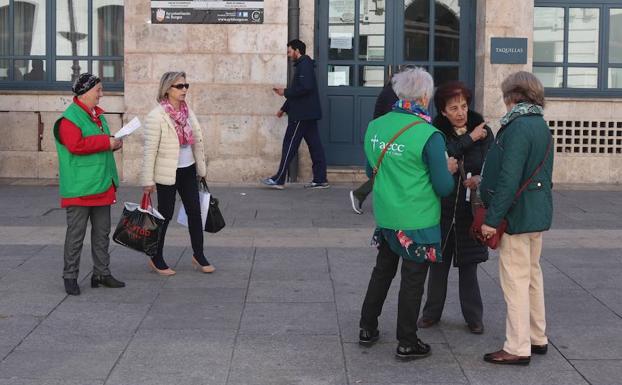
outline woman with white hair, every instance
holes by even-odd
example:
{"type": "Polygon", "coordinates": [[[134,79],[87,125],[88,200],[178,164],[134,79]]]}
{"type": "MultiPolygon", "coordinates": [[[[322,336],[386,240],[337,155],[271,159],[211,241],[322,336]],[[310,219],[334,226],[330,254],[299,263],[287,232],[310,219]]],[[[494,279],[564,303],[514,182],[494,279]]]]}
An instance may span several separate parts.
{"type": "Polygon", "coordinates": [[[164,259],[163,249],[167,227],[174,213],[176,193],[179,193],[188,217],[188,227],[193,251],[192,262],[193,267],[204,273],[212,273],[215,269],[205,258],[203,248],[203,229],[198,191],[197,176],[203,179],[206,175],[206,167],[204,149],[202,142],[203,132],[195,115],[185,102],[189,87],[185,72],[167,72],[162,75],[157,98],[158,105],[148,115],[145,122],[143,167],[141,175],[141,182],[145,193],[153,193],[157,188],[158,210],[165,218],[156,254],[149,262],[150,268],[156,273],[166,276],[174,275],[175,271],[169,268],[164,259]]]}
{"type": "Polygon", "coordinates": [[[377,225],[373,238],[379,250],[361,311],[359,344],[371,347],[379,338],[378,321],[388,290],[402,258],[401,281],[398,303],[397,338],[397,357],[406,360],[424,357],[430,355],[430,346],[422,342],[417,336],[417,322],[428,264],[441,261],[440,197],[449,195],[453,191],[454,183],[452,175],[458,168],[456,159],[446,157],[444,135],[433,126],[427,108],[434,89],[433,78],[422,68],[411,68],[397,74],[392,79],[393,88],[399,99],[394,105],[392,111],[369,123],[364,144],[368,163],[374,167],[374,212],[377,225]]]}

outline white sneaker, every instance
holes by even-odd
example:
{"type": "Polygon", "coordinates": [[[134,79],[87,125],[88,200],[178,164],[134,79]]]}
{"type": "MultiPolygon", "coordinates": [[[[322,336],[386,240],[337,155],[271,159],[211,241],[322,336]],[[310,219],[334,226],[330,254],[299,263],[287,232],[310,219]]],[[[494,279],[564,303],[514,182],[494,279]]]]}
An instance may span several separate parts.
{"type": "Polygon", "coordinates": [[[311,182],[312,183],[305,184],[304,187],[306,189],[325,189],[330,187],[330,185],[326,182],[321,183],[311,182]]]}
{"type": "Polygon", "coordinates": [[[285,185],[279,184],[271,178],[266,178],[260,180],[261,183],[267,186],[278,190],[283,190],[285,185]]]}
{"type": "Polygon", "coordinates": [[[362,206],[362,202],[359,201],[354,195],[353,191],[350,191],[349,194],[352,207],[353,211],[358,214],[363,214],[362,206]]]}

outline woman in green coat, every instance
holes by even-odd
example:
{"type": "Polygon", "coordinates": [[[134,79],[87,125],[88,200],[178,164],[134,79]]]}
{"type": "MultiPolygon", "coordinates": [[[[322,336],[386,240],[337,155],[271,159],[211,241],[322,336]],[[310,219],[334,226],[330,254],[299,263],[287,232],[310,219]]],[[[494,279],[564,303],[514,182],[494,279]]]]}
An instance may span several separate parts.
{"type": "Polygon", "coordinates": [[[485,161],[480,188],[482,199],[488,211],[481,229],[484,237],[492,237],[503,219],[507,220],[507,229],[501,240],[499,250],[500,281],[507,307],[506,326],[506,339],[502,349],[484,356],[485,361],[498,364],[529,365],[531,353],[545,354],[548,346],[545,330],[546,326],[542,272],[540,266],[540,257],[542,246],[542,232],[550,229],[552,217],[552,178],[553,160],[552,137],[548,126],[543,117],[544,89],[541,83],[532,73],[518,72],[507,77],[502,84],[503,98],[508,111],[501,121],[501,127],[485,161]],[[524,185],[522,192],[517,194],[524,185]]]}

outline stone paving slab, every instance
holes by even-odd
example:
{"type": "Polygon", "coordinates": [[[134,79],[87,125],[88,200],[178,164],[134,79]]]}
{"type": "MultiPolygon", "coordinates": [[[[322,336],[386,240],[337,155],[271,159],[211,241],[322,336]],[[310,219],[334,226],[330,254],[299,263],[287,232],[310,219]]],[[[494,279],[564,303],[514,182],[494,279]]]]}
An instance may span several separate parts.
{"type": "Polygon", "coordinates": [[[106,383],[122,385],[129,384],[137,385],[166,384],[219,384],[225,382],[228,370],[227,365],[231,358],[234,341],[234,332],[215,332],[200,330],[141,330],[135,335],[112,372],[106,383]]]}
{"type": "Polygon", "coordinates": [[[341,346],[338,336],[310,336],[298,335],[262,336],[241,335],[238,339],[231,366],[231,371],[228,383],[239,385],[283,385],[300,384],[339,385],[347,383],[341,346]]]}
{"type": "Polygon", "coordinates": [[[622,373],[622,360],[570,360],[571,363],[591,385],[618,385],[621,381],[620,373],[622,373]]]}
{"type": "MultiPolygon", "coordinates": [[[[375,249],[368,247],[374,222],[370,211],[361,216],[352,213],[347,195],[350,186],[336,186],[324,191],[309,191],[296,184],[281,192],[249,186],[212,186],[228,221],[226,229],[217,234],[205,234],[205,255],[218,269],[212,275],[193,271],[189,260],[192,254],[187,229],[174,223],[170,226],[165,249],[166,260],[178,273],[173,277],[162,277],[150,272],[144,255],[110,243],[112,273],[127,283],[126,289],[89,288],[91,260],[87,233],[80,273],[81,297],[65,296],[61,276],[65,220],[64,211],[58,209],[57,186],[0,186],[0,385],[255,384],[285,385],[476,384],[621,384],[622,372],[622,304],[619,277],[622,273],[622,205],[618,191],[556,190],[554,228],[545,234],[542,260],[550,347],[548,355],[534,357],[529,367],[501,367],[484,363],[482,355],[503,346],[505,323],[505,306],[498,278],[498,253],[492,252],[489,261],[480,265],[479,278],[483,299],[485,334],[469,334],[459,307],[457,270],[450,272],[446,304],[440,324],[419,331],[419,337],[433,346],[432,357],[405,364],[394,359],[399,272],[392,285],[380,319],[381,342],[368,350],[357,345],[360,308],[376,255],[375,249]]],[[[142,193],[138,188],[120,187],[119,201],[137,201],[142,193]]],[[[113,228],[119,218],[121,204],[112,209],[113,228]]]]}
{"type": "Polygon", "coordinates": [[[431,344],[433,355],[428,359],[415,360],[405,364],[395,358],[396,343],[380,343],[371,348],[367,348],[351,343],[344,343],[344,350],[349,371],[349,383],[382,383],[386,379],[400,383],[459,383],[468,384],[467,380],[462,371],[459,364],[452,355],[445,344],[431,344]],[[377,364],[382,361],[382,365],[377,364]]]}
{"type": "Polygon", "coordinates": [[[227,303],[213,304],[208,302],[204,303],[189,303],[165,302],[159,298],[152,307],[141,325],[141,330],[158,330],[164,333],[170,330],[193,330],[216,331],[230,332],[238,330],[239,322],[243,312],[243,303],[227,303]]]}
{"type": "Polygon", "coordinates": [[[306,335],[339,335],[337,324],[337,315],[334,303],[248,303],[245,308],[239,331],[241,335],[249,335],[253,336],[264,335],[272,336],[285,334],[306,335]]]}
{"type": "Polygon", "coordinates": [[[105,380],[120,354],[122,350],[85,350],[63,351],[56,350],[52,347],[43,347],[38,350],[26,350],[14,351],[0,363],[0,378],[22,377],[41,380],[54,379],[67,379],[81,382],[86,382],[94,380],[105,380]]]}
{"type": "Polygon", "coordinates": [[[34,379],[19,377],[4,379],[0,378],[0,385],[103,385],[105,380],[82,380],[78,381],[63,379],[34,379]]]}

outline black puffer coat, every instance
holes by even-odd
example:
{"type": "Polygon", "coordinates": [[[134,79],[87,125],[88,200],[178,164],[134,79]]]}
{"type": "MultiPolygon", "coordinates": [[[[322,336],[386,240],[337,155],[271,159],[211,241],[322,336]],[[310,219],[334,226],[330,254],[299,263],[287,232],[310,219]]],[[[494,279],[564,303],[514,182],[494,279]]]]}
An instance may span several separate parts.
{"type": "MultiPolygon", "coordinates": [[[[473,219],[471,205],[466,199],[466,188],[462,185],[463,180],[459,171],[454,176],[456,187],[451,195],[442,199],[441,225],[444,255],[453,255],[453,266],[460,266],[473,263],[479,263],[488,260],[488,249],[470,237],[469,229],[473,219]],[[455,217],[455,225],[451,226],[455,217]]],[[[467,120],[467,134],[458,136],[447,118],[440,114],[434,119],[433,125],[443,132],[446,136],[448,155],[463,162],[465,175],[470,172],[472,176],[480,175],[488,149],[495,139],[490,128],[486,125],[487,135],[485,139],[473,142],[469,134],[473,129],[484,121],[481,115],[469,110],[467,120]]]]}

